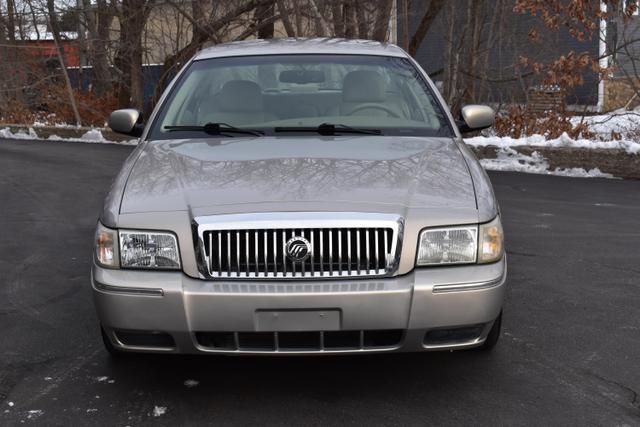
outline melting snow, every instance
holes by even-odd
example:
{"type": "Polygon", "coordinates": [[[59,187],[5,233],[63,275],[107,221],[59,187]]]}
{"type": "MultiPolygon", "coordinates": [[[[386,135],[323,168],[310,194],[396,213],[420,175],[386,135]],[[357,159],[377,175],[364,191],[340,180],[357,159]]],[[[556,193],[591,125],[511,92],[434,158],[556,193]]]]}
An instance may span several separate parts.
{"type": "Polygon", "coordinates": [[[502,147],[497,153],[496,159],[481,159],[480,162],[485,169],[499,171],[512,171],[539,174],[557,175],[564,176],[591,178],[595,177],[602,178],[613,178],[613,175],[601,172],[598,168],[587,170],[580,168],[557,168],[554,170],[549,170],[549,164],[544,157],[535,151],[530,155],[520,153],[509,147],[502,147]]]}
{"type": "Polygon", "coordinates": [[[23,130],[19,130],[16,132],[12,132],[10,128],[0,129],[0,138],[13,139],[27,139],[36,140],[59,141],[74,142],[97,143],[128,145],[137,145],[138,140],[134,139],[128,141],[118,142],[107,140],[99,129],[91,129],[79,137],[61,137],[57,135],[51,135],[46,139],[38,137],[32,126],[30,127],[28,133],[23,130]]]}
{"type": "Polygon", "coordinates": [[[549,147],[568,147],[586,149],[619,149],[624,150],[629,154],[640,154],[640,143],[632,140],[614,140],[606,141],[579,139],[574,140],[564,132],[559,138],[553,139],[547,139],[542,135],[535,135],[519,138],[488,136],[481,136],[463,139],[465,143],[473,147],[496,146],[502,148],[518,146],[549,147]]]}
{"type": "Polygon", "coordinates": [[[10,128],[0,129],[0,138],[17,139],[38,139],[37,135],[31,126],[26,134],[23,130],[16,131],[18,132],[13,133],[10,128]]]}
{"type": "Polygon", "coordinates": [[[29,409],[27,418],[30,419],[35,419],[39,417],[45,413],[41,410],[30,410],[29,409]]]}
{"type": "Polygon", "coordinates": [[[163,415],[166,413],[167,409],[166,407],[158,406],[154,406],[153,415],[154,417],[158,417],[163,415]]]}

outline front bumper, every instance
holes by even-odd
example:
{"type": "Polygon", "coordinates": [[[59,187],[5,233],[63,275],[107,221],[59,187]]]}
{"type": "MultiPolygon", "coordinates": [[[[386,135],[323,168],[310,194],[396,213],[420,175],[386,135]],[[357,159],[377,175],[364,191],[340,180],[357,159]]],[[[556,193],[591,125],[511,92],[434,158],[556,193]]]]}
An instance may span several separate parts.
{"type": "Polygon", "coordinates": [[[206,281],[192,278],[180,272],[159,272],[104,269],[94,265],[92,271],[93,294],[100,321],[113,346],[124,351],[182,353],[271,354],[317,354],[443,350],[474,347],[482,344],[501,311],[506,287],[506,259],[493,264],[416,269],[407,275],[383,279],[308,280],[302,281],[206,281]],[[317,314],[321,325],[325,318],[332,320],[325,332],[316,320],[299,322],[317,314]],[[367,337],[390,336],[384,332],[398,331],[397,340],[378,340],[367,337]],[[281,316],[275,326],[265,325],[265,315],[281,316]],[[339,338],[346,346],[327,346],[330,337],[339,338]],[[127,340],[122,337],[161,337],[161,340],[127,340]],[[260,345],[242,345],[244,338],[257,338],[260,345]],[[296,347],[295,337],[301,337],[305,344],[296,347]],[[225,342],[221,345],[211,344],[221,339],[225,342]],[[282,346],[285,339],[293,345],[282,346]],[[273,339],[274,344],[263,345],[273,339]]]}

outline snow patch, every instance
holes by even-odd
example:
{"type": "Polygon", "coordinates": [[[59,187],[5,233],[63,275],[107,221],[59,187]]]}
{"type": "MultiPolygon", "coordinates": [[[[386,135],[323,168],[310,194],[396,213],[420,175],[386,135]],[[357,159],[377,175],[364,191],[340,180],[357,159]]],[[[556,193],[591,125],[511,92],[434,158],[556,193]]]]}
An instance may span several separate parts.
{"type": "Polygon", "coordinates": [[[547,139],[542,135],[534,135],[518,138],[490,136],[480,136],[469,138],[465,138],[464,142],[469,145],[475,147],[496,146],[501,148],[505,148],[519,146],[546,147],[566,147],[586,149],[618,149],[626,151],[629,154],[640,154],[640,143],[632,140],[614,140],[606,141],[579,139],[574,140],[565,132],[559,138],[553,139],[547,139]]]}
{"type": "Polygon", "coordinates": [[[167,410],[167,407],[159,406],[154,406],[153,412],[153,416],[155,417],[159,417],[165,414],[167,410]]]}
{"type": "Polygon", "coordinates": [[[11,139],[26,139],[35,140],[56,141],[73,142],[96,143],[110,144],[129,145],[137,145],[139,140],[133,139],[126,141],[119,142],[107,140],[99,129],[91,129],[79,137],[61,137],[55,134],[51,135],[47,138],[40,138],[31,126],[26,133],[23,129],[13,132],[8,128],[0,129],[0,138],[11,139]]]}
{"type": "Polygon", "coordinates": [[[30,419],[35,419],[43,415],[45,411],[41,410],[37,409],[38,410],[29,410],[28,413],[27,418],[30,419]]]}
{"type": "Polygon", "coordinates": [[[80,137],[79,139],[83,141],[101,142],[105,142],[107,141],[102,134],[100,130],[96,129],[91,129],[80,137]]]}
{"type": "Polygon", "coordinates": [[[107,376],[99,376],[94,379],[98,382],[107,382],[109,379],[109,377],[107,376]]]}
{"type": "Polygon", "coordinates": [[[571,177],[594,178],[613,178],[613,175],[601,172],[598,168],[587,170],[580,168],[557,168],[553,170],[549,170],[549,163],[541,154],[535,151],[530,155],[520,153],[509,147],[503,147],[498,150],[496,159],[481,159],[480,163],[486,170],[501,171],[511,171],[538,174],[557,175],[571,177]]]}
{"type": "Polygon", "coordinates": [[[191,388],[195,387],[199,385],[199,381],[191,379],[189,379],[185,381],[184,384],[187,388],[191,388]]]}
{"type": "Polygon", "coordinates": [[[604,140],[612,138],[613,133],[619,134],[623,139],[627,139],[631,135],[637,134],[637,131],[640,127],[640,110],[632,111],[628,111],[621,109],[607,114],[591,116],[575,116],[570,119],[573,126],[584,124],[588,127],[589,131],[596,134],[598,138],[604,140]]]}
{"type": "Polygon", "coordinates": [[[19,130],[15,133],[11,131],[9,127],[0,130],[0,138],[15,139],[39,139],[33,128],[31,126],[28,130],[28,132],[24,132],[24,130],[19,130]]]}

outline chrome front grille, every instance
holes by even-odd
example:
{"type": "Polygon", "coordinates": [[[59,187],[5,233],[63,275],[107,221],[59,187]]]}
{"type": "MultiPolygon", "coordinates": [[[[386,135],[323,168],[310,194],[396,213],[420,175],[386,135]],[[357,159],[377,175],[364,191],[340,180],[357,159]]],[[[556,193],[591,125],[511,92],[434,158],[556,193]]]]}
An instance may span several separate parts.
{"type": "Polygon", "coordinates": [[[401,225],[398,216],[348,213],[322,214],[280,213],[282,214],[228,215],[196,219],[199,241],[201,272],[207,278],[267,279],[352,277],[388,275],[394,271],[397,264],[397,253],[401,225]],[[287,245],[293,241],[304,247],[302,251],[308,251],[303,259],[294,259],[287,245]]]}

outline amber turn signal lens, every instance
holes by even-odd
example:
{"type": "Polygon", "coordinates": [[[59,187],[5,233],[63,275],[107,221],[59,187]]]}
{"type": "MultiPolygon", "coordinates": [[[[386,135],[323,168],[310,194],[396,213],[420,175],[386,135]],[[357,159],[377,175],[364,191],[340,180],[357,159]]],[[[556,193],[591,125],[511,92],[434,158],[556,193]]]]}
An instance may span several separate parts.
{"type": "Polygon", "coordinates": [[[117,239],[117,232],[114,230],[106,228],[99,222],[95,235],[95,254],[97,263],[104,267],[116,268],[119,267],[119,263],[117,239]]]}
{"type": "Polygon", "coordinates": [[[503,256],[504,248],[504,236],[499,215],[494,220],[488,223],[480,225],[479,246],[478,262],[483,263],[494,262],[498,260],[503,256]]]}

